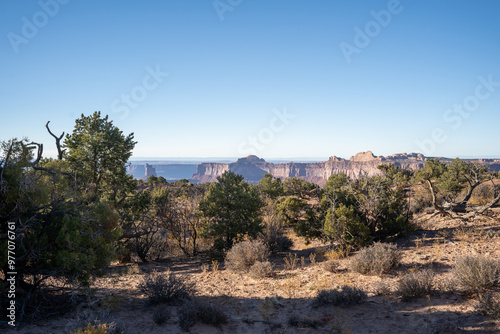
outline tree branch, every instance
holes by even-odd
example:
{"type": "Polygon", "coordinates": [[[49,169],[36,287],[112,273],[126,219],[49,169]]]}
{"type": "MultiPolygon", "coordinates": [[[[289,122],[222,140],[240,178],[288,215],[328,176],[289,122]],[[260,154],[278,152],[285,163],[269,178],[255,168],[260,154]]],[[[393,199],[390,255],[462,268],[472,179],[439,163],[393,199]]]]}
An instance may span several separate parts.
{"type": "Polygon", "coordinates": [[[61,150],[60,141],[63,137],[65,133],[64,131],[58,138],[50,129],[49,126],[50,121],[49,120],[46,124],[46,127],[50,135],[51,135],[55,138],[57,150],[58,150],[58,160],[62,160],[65,150],[61,150]]]}

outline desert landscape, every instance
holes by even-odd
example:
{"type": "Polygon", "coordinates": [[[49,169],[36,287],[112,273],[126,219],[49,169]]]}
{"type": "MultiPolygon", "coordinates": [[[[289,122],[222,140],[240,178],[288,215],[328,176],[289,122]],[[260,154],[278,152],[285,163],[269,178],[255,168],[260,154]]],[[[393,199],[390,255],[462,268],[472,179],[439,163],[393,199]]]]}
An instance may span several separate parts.
{"type": "Polygon", "coordinates": [[[330,258],[335,258],[334,254],[328,254],[328,246],[317,242],[307,245],[300,239],[294,240],[296,245],[289,253],[276,255],[271,258],[273,277],[257,279],[248,273],[235,273],[228,270],[221,264],[217,266],[203,258],[192,259],[174,258],[164,262],[145,264],[116,264],[111,267],[113,273],[95,281],[92,295],[88,301],[63,317],[45,320],[8,333],[65,333],[88,321],[97,320],[103,323],[114,323],[118,328],[116,332],[133,333],[186,333],[179,326],[178,312],[181,306],[171,305],[150,305],[138,286],[144,276],[154,271],[161,272],[169,270],[176,274],[181,275],[194,284],[195,292],[193,299],[214,305],[228,316],[226,321],[216,326],[197,323],[189,329],[189,333],[497,333],[500,329],[498,321],[480,313],[478,295],[465,292],[454,279],[453,269],[457,259],[467,255],[480,255],[495,259],[500,258],[500,228],[497,221],[482,219],[467,223],[425,215],[418,217],[419,230],[408,237],[394,242],[402,254],[400,265],[389,272],[381,275],[361,275],[350,270],[350,257],[332,260],[336,263],[334,270],[324,269],[330,258]],[[339,288],[346,285],[356,287],[364,291],[367,295],[360,304],[344,307],[326,305],[312,308],[312,302],[320,290],[339,288]],[[405,274],[429,269],[433,274],[432,289],[423,296],[403,302],[398,294],[398,282],[405,274]],[[154,314],[160,311],[165,313],[165,323],[156,324],[154,314]],[[293,267],[288,266],[285,257],[295,256],[297,260],[293,267]]]}

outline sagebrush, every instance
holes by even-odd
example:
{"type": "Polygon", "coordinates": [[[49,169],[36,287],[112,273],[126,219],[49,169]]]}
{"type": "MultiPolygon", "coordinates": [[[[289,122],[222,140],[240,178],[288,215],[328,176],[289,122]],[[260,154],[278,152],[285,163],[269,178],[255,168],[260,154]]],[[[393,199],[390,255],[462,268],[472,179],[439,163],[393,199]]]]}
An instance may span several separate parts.
{"type": "Polygon", "coordinates": [[[455,279],[459,285],[468,291],[480,291],[498,284],[500,277],[500,261],[495,259],[480,255],[470,255],[462,257],[457,260],[453,270],[453,274],[455,279]]]}
{"type": "Polygon", "coordinates": [[[430,294],[432,290],[434,274],[429,270],[420,271],[409,273],[402,277],[398,282],[397,294],[401,297],[403,301],[407,301],[415,298],[425,296],[430,294]]]}
{"type": "Polygon", "coordinates": [[[360,250],[350,261],[350,270],[366,275],[380,275],[389,271],[389,270],[398,266],[400,261],[401,253],[394,244],[376,243],[371,246],[360,250]]]}
{"type": "Polygon", "coordinates": [[[268,259],[270,253],[268,247],[262,242],[257,240],[253,241],[248,240],[235,244],[226,255],[226,259],[225,264],[228,269],[234,271],[248,271],[257,261],[264,262],[268,259]]]}
{"type": "Polygon", "coordinates": [[[332,305],[340,307],[347,307],[352,305],[359,304],[366,298],[366,293],[362,290],[358,288],[348,286],[344,286],[339,289],[335,290],[323,290],[319,291],[318,295],[314,298],[312,303],[313,307],[317,307],[325,305],[332,305]]]}
{"type": "Polygon", "coordinates": [[[190,298],[194,292],[194,285],[175,275],[168,270],[164,273],[154,272],[145,276],[139,286],[140,291],[147,295],[150,304],[166,303],[171,303],[190,298]]]}

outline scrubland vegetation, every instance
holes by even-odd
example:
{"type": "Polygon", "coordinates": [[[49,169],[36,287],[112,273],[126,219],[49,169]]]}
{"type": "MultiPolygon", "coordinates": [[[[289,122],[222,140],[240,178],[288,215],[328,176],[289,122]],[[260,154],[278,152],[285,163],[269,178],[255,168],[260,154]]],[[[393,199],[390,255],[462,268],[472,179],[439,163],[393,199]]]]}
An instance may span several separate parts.
{"type": "MultiPolygon", "coordinates": [[[[1,268],[0,283],[5,296],[9,291],[8,222],[15,222],[15,275],[17,324],[28,326],[46,319],[65,319],[66,325],[59,331],[70,333],[127,333],[132,331],[118,315],[126,308],[149,316],[148,321],[161,331],[164,326],[187,332],[198,326],[209,326],[236,333],[241,326],[254,326],[256,331],[288,332],[309,327],[316,331],[348,333],[361,324],[348,312],[358,307],[368,307],[367,301],[384,304],[388,299],[404,308],[420,301],[431,303],[432,298],[472,304],[474,315],[499,319],[500,244],[498,203],[500,199],[499,175],[481,166],[458,159],[447,165],[436,160],[428,160],[424,170],[412,171],[389,165],[380,165],[380,175],[370,177],[361,173],[355,180],[341,174],[332,175],[323,188],[298,178],[280,180],[266,174],[258,185],[247,184],[241,175],[227,171],[212,184],[192,184],[185,180],[169,183],[163,177],[151,177],[145,181],[131,179],[125,168],[135,144],[133,134],[125,135],[105,117],[95,114],[77,119],[72,134],[56,136],[58,159],[43,158],[43,145],[25,139],[2,141],[0,167],[1,268]]],[[[6,298],[2,298],[2,309],[7,309],[6,298]]],[[[498,325],[486,323],[488,329],[498,325]]]]}

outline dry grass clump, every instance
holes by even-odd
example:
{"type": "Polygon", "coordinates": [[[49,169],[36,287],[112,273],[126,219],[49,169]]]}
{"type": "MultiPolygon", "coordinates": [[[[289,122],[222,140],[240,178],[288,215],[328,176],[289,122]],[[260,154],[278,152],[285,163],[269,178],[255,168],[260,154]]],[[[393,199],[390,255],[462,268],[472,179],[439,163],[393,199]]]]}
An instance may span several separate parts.
{"type": "Polygon", "coordinates": [[[366,298],[366,293],[362,290],[355,287],[344,286],[339,289],[335,290],[323,290],[318,292],[318,295],[314,298],[312,303],[313,307],[317,307],[325,305],[332,305],[340,307],[347,307],[352,305],[359,304],[366,298]]]}
{"type": "Polygon", "coordinates": [[[376,243],[371,246],[360,250],[350,261],[350,268],[352,271],[366,275],[380,275],[387,272],[398,265],[400,260],[401,254],[395,245],[392,244],[376,243]]]}
{"type": "Polygon", "coordinates": [[[479,304],[477,310],[480,314],[492,317],[492,318],[497,320],[500,319],[500,297],[498,294],[494,295],[492,293],[488,293],[485,295],[479,295],[479,304]]]}
{"type": "Polygon", "coordinates": [[[401,297],[403,301],[408,301],[412,299],[428,295],[432,292],[434,274],[429,270],[424,270],[420,271],[409,273],[404,276],[398,281],[397,294],[401,297]]]}
{"type": "Polygon", "coordinates": [[[245,241],[235,244],[227,254],[225,262],[227,268],[233,271],[248,271],[257,261],[264,262],[268,259],[269,255],[269,250],[267,246],[262,242],[257,240],[255,241],[245,241]]]}
{"type": "Polygon", "coordinates": [[[330,272],[336,272],[336,271],[339,266],[339,265],[338,261],[334,260],[330,260],[322,263],[323,268],[327,271],[330,272]]]}
{"type": "Polygon", "coordinates": [[[220,308],[215,305],[204,302],[200,302],[188,301],[180,308],[178,312],[179,324],[180,328],[188,332],[190,328],[199,322],[217,327],[219,327],[228,322],[228,317],[220,308]]]}
{"type": "Polygon", "coordinates": [[[118,322],[111,318],[110,314],[108,309],[84,308],[75,313],[74,317],[67,322],[66,329],[66,333],[75,333],[79,334],[100,333],[105,329],[104,333],[113,334],[120,334],[125,333],[125,328],[121,322],[118,322]]]}
{"type": "Polygon", "coordinates": [[[150,303],[152,304],[176,302],[183,299],[187,299],[191,297],[194,291],[194,285],[186,282],[172,273],[169,270],[164,273],[160,273],[155,271],[145,276],[139,286],[140,291],[146,294],[150,303]]]}
{"type": "Polygon", "coordinates": [[[103,324],[95,326],[89,323],[85,328],[80,328],[74,331],[70,332],[72,334],[109,334],[106,324],[103,324]]]}
{"type": "Polygon", "coordinates": [[[457,260],[453,270],[453,274],[454,278],[458,284],[468,291],[480,291],[493,286],[499,282],[500,278],[500,261],[485,256],[475,255],[463,256],[457,260]]]}
{"type": "Polygon", "coordinates": [[[257,261],[251,266],[250,271],[252,277],[260,279],[273,276],[273,269],[272,264],[268,261],[263,262],[259,261],[257,261]]]}

